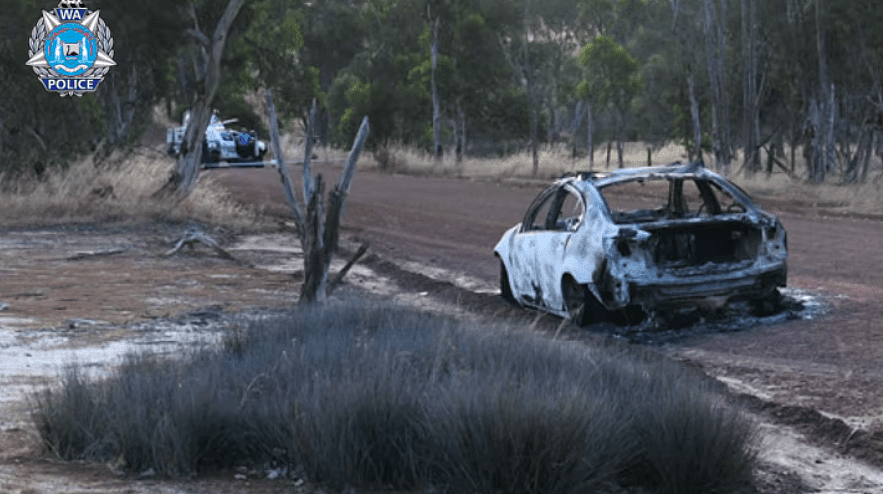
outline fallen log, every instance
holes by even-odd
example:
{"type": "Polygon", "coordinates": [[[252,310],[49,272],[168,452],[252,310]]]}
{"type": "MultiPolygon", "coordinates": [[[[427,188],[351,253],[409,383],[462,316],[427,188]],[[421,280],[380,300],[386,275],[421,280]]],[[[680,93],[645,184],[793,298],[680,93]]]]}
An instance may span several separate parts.
{"type": "Polygon", "coordinates": [[[329,294],[340,284],[341,284],[344,277],[355,263],[366,253],[370,245],[367,243],[363,243],[351,258],[339,272],[335,276],[329,284],[327,292],[329,294]]]}
{"type": "Polygon", "coordinates": [[[106,256],[118,254],[126,252],[132,248],[128,246],[126,247],[105,249],[101,250],[93,251],[87,251],[75,253],[75,254],[66,258],[66,260],[72,261],[85,259],[95,257],[106,256]]]}
{"type": "Polygon", "coordinates": [[[230,254],[224,249],[213,239],[199,229],[192,228],[185,231],[182,237],[173,248],[163,254],[165,256],[169,256],[179,251],[185,245],[192,249],[196,243],[201,243],[211,248],[222,258],[230,260],[237,261],[237,259],[230,254]]]}

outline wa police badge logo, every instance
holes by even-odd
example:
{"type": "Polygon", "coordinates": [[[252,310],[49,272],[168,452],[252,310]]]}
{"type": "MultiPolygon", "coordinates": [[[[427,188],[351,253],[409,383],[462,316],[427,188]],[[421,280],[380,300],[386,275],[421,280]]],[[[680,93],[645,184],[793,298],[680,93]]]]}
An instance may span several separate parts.
{"type": "Polygon", "coordinates": [[[113,39],[107,26],[99,17],[99,11],[88,10],[81,0],[61,0],[58,7],[49,12],[43,10],[42,17],[33,28],[29,43],[29,59],[26,63],[38,75],[46,90],[58,93],[62,96],[82,96],[84,92],[94,92],[114,63],[113,39]]]}

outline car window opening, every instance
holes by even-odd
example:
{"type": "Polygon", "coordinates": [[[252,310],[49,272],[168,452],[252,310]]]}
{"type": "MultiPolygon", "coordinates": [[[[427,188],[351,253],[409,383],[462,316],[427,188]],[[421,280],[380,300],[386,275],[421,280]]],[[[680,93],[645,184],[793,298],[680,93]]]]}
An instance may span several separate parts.
{"type": "Polygon", "coordinates": [[[673,220],[715,216],[723,214],[742,213],[746,211],[745,206],[738,202],[725,190],[713,182],[706,180],[684,179],[669,179],[662,178],[627,181],[614,183],[599,189],[608,207],[612,220],[618,224],[645,223],[666,220],[673,220]]]}
{"type": "Polygon", "coordinates": [[[746,208],[717,184],[708,180],[676,178],[672,179],[661,178],[654,180],[631,181],[615,183],[602,188],[601,192],[608,206],[612,220],[618,224],[637,224],[652,235],[648,243],[652,259],[657,266],[667,268],[695,267],[711,263],[715,264],[744,262],[755,258],[762,241],[762,234],[759,228],[730,215],[746,212],[746,208]]]}
{"type": "Polygon", "coordinates": [[[584,212],[583,204],[575,193],[563,187],[556,187],[545,191],[536,199],[525,220],[526,230],[531,231],[543,230],[554,231],[575,231],[582,220],[584,212]]]}

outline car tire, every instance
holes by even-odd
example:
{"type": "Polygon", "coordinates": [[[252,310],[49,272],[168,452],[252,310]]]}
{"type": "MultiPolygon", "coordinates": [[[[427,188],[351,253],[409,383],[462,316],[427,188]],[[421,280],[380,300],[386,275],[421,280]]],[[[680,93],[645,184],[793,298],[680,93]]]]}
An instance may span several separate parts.
{"type": "Polygon", "coordinates": [[[566,309],[568,314],[567,319],[572,323],[582,327],[605,319],[607,312],[606,310],[589,290],[586,285],[579,284],[572,278],[568,276],[564,280],[562,284],[562,293],[566,309]]]}
{"type": "Polygon", "coordinates": [[[781,311],[783,298],[780,292],[776,287],[770,293],[764,296],[755,298],[750,301],[753,314],[758,317],[766,317],[777,313],[781,311]]]}
{"type": "Polygon", "coordinates": [[[503,299],[507,302],[516,306],[516,302],[512,292],[507,270],[504,264],[501,259],[500,264],[500,294],[503,299]]]}

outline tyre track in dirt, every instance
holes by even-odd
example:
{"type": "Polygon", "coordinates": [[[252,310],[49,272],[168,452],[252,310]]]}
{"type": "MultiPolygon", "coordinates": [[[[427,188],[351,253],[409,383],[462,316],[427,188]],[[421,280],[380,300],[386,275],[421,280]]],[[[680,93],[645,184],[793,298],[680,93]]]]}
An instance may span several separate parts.
{"type": "MultiPolygon", "coordinates": [[[[765,397],[753,407],[764,412],[775,406],[779,419],[839,450],[883,465],[883,383],[879,365],[883,360],[883,221],[866,217],[828,216],[823,208],[806,208],[780,199],[760,200],[761,206],[779,215],[789,234],[789,285],[818,294],[828,306],[828,313],[818,319],[790,321],[733,332],[694,335],[663,345],[657,351],[699,367],[709,375],[736,383],[765,397]],[[844,444],[837,423],[848,424],[849,440],[844,444]],[[863,438],[863,452],[856,452],[855,445],[863,438]]],[[[553,332],[560,320],[509,307],[492,295],[471,293],[446,282],[399,269],[402,260],[465,274],[496,285],[499,265],[491,250],[506,229],[519,222],[530,202],[542,188],[542,183],[523,184],[386,174],[360,170],[355,176],[343,219],[344,232],[355,239],[371,242],[374,255],[364,262],[418,289],[489,315],[522,318],[553,332]]],[[[214,170],[211,175],[238,199],[282,220],[290,218],[276,169],[214,170]]],[[[327,177],[336,177],[341,167],[328,165],[315,168],[327,177]]]]}

